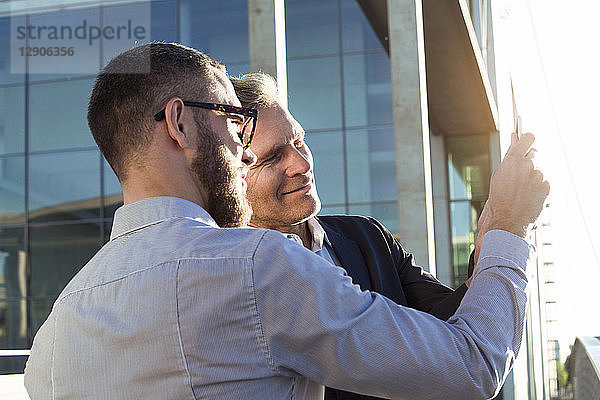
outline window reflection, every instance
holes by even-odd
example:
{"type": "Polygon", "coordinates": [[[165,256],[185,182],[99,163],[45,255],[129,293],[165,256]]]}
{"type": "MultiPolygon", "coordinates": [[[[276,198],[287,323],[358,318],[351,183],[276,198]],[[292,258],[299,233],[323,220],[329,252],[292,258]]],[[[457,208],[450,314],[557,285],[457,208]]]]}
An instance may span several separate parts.
{"type": "Polygon", "coordinates": [[[0,357],[0,371],[4,374],[22,374],[24,370],[26,362],[28,357],[26,356],[11,356],[9,357],[0,357]]]}
{"type": "Polygon", "coordinates": [[[15,60],[11,58],[11,45],[10,41],[11,35],[11,23],[15,26],[25,25],[25,16],[18,17],[14,16],[12,17],[0,18],[0,54],[4,55],[0,59],[0,85],[19,83],[24,83],[24,79],[25,65],[24,60],[15,60]]]}
{"type": "Polygon", "coordinates": [[[152,1],[151,6],[151,37],[152,41],[158,41],[177,42],[177,27],[176,23],[177,17],[177,7],[176,0],[161,0],[159,1],[152,1]]]}
{"type": "Polygon", "coordinates": [[[205,52],[212,57],[225,64],[234,63],[249,63],[248,36],[248,15],[247,0],[230,0],[226,2],[182,0],[180,4],[180,42],[205,52]]]}
{"type": "Polygon", "coordinates": [[[301,124],[305,130],[316,130],[341,127],[341,83],[339,73],[339,57],[324,57],[323,58],[288,60],[288,82],[289,104],[290,111],[301,124]]]}
{"type": "Polygon", "coordinates": [[[450,191],[450,200],[477,199],[486,199],[489,192],[489,182],[491,174],[490,170],[489,147],[489,138],[486,134],[477,136],[457,137],[450,137],[446,138],[446,146],[448,154],[449,192],[450,191]]]}
{"type": "Polygon", "coordinates": [[[341,9],[343,52],[382,49],[384,49],[365,15],[356,0],[344,1],[340,1],[341,9]]]}
{"type": "MultiPolygon", "coordinates": [[[[151,4],[148,2],[141,2],[136,4],[130,4],[111,6],[101,8],[102,18],[102,22],[104,26],[127,26],[128,22],[132,20],[147,26],[150,25],[151,17],[151,4]]],[[[105,65],[115,56],[128,49],[137,45],[148,43],[152,41],[151,34],[154,32],[145,30],[139,32],[140,40],[133,36],[125,38],[123,37],[119,40],[103,40],[102,45],[103,65],[105,65]]]]}
{"type": "Polygon", "coordinates": [[[69,281],[100,248],[102,244],[102,240],[99,221],[80,224],[72,224],[41,226],[31,226],[30,231],[31,283],[32,296],[36,298],[48,298],[48,301],[39,301],[37,307],[42,307],[35,310],[41,321],[46,318],[49,308],[45,308],[47,303],[58,295],[69,281]]]}
{"type": "Polygon", "coordinates": [[[24,125],[25,115],[24,104],[25,90],[24,86],[8,87],[0,88],[0,154],[15,153],[20,153],[24,152],[25,141],[24,138],[24,125]]]}
{"type": "MultiPolygon", "coordinates": [[[[26,257],[24,241],[24,227],[0,227],[0,349],[25,349],[29,347],[27,340],[27,307],[26,298],[27,294],[26,277],[26,257]]],[[[22,373],[26,357],[0,357],[0,373],[22,373]]]]}
{"type": "Polygon", "coordinates": [[[450,201],[450,217],[454,279],[454,286],[457,287],[466,281],[467,277],[469,255],[474,248],[477,232],[477,222],[488,196],[491,173],[489,153],[489,138],[486,134],[477,136],[455,137],[446,137],[446,144],[448,163],[448,174],[450,201]]]}
{"type": "Polygon", "coordinates": [[[343,56],[344,68],[344,89],[345,117],[347,126],[362,126],[376,124],[393,124],[393,107],[390,68],[390,61],[386,52],[343,56]]]}
{"type": "Polygon", "coordinates": [[[30,157],[29,204],[30,222],[41,222],[61,220],[88,219],[98,218],[100,205],[100,156],[98,150],[86,151],[32,155],[30,157]]]}
{"type": "Polygon", "coordinates": [[[318,191],[322,204],[333,204],[345,202],[345,188],[342,131],[332,131],[330,132],[311,132],[306,135],[306,141],[312,152],[314,161],[314,172],[318,191]]]}
{"type": "Polygon", "coordinates": [[[353,130],[347,131],[348,184],[349,202],[357,202],[395,200],[397,196],[395,149],[395,140],[393,127],[383,127],[379,128],[353,130]]]}
{"type": "Polygon", "coordinates": [[[450,212],[454,277],[454,284],[456,288],[467,280],[468,276],[468,264],[470,253],[474,250],[477,231],[477,222],[486,201],[457,201],[450,203],[450,212]]]}
{"type": "Polygon", "coordinates": [[[25,348],[27,344],[27,312],[26,299],[27,295],[26,256],[24,242],[24,227],[10,228],[2,227],[0,231],[0,349],[12,349],[25,348]]]}
{"type": "Polygon", "coordinates": [[[342,205],[339,205],[335,206],[322,206],[321,211],[320,209],[319,215],[327,215],[342,214],[346,214],[346,207],[342,205]]]}
{"type": "Polygon", "coordinates": [[[338,0],[286,0],[285,5],[286,23],[286,52],[288,57],[301,57],[331,54],[337,54],[339,51],[339,35],[338,4],[338,0]]]}
{"type": "Polygon", "coordinates": [[[95,143],[88,127],[86,118],[88,100],[93,84],[92,78],[82,80],[64,81],[58,82],[37,84],[30,86],[29,133],[29,139],[30,151],[39,151],[85,147],[95,147],[95,143]]]}
{"type": "Polygon", "coordinates": [[[108,243],[106,242],[110,241],[110,236],[112,229],[112,225],[113,221],[111,220],[105,220],[104,223],[104,232],[103,243],[108,243]]]}
{"type": "Polygon", "coordinates": [[[58,295],[49,296],[37,297],[31,300],[30,301],[31,323],[32,338],[35,335],[41,326],[45,321],[50,313],[53,305],[58,295]]]}
{"type": "Polygon", "coordinates": [[[21,224],[25,222],[25,165],[25,157],[21,156],[11,156],[7,157],[0,157],[0,224],[21,224]]]}
{"type": "MultiPolygon", "coordinates": [[[[100,54],[97,46],[82,45],[82,40],[74,36],[70,40],[67,36],[60,40],[61,46],[74,47],[77,51],[76,61],[69,64],[62,64],[62,59],[60,66],[55,64],[58,60],[51,57],[30,57],[28,61],[30,74],[28,76],[30,82],[38,82],[58,79],[73,78],[78,78],[95,73],[100,67],[100,54]],[[70,70],[63,69],[68,67],[70,70]]],[[[67,26],[74,27],[81,26],[85,20],[88,26],[100,26],[100,15],[98,7],[86,7],[88,8],[68,9],[44,13],[29,14],[28,24],[36,26],[67,26]]],[[[63,108],[70,113],[68,118],[79,117],[74,108],[63,108]]],[[[45,99],[50,102],[53,98],[53,93],[49,92],[45,99]]],[[[39,47],[45,44],[43,40],[36,43],[39,47]]]]}
{"type": "Polygon", "coordinates": [[[373,217],[383,224],[390,232],[398,232],[399,228],[398,219],[398,204],[395,202],[374,203],[366,204],[349,204],[349,213],[353,214],[373,217]]]}

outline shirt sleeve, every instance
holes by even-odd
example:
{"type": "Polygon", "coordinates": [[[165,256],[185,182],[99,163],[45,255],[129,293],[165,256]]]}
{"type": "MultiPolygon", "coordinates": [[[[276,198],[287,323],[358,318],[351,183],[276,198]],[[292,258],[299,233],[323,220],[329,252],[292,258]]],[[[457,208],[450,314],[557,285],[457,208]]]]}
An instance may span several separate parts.
{"type": "Polygon", "coordinates": [[[447,399],[450,392],[458,398],[489,398],[495,395],[511,368],[520,345],[527,299],[525,267],[530,249],[525,241],[505,231],[491,231],[486,234],[472,283],[456,313],[446,322],[419,311],[400,306],[379,294],[361,290],[344,274],[344,270],[325,261],[299,245],[291,243],[278,233],[268,232],[260,242],[253,259],[253,282],[255,299],[261,328],[260,339],[265,344],[267,361],[271,369],[284,376],[301,375],[330,387],[381,397],[421,399],[447,399]]]}

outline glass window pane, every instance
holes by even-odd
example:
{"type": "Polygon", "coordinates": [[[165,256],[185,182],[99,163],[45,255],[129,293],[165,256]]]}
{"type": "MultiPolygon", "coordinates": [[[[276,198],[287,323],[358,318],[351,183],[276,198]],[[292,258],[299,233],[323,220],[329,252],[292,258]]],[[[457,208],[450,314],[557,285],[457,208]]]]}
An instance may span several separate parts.
{"type": "Polygon", "coordinates": [[[47,296],[37,297],[30,301],[31,323],[31,328],[32,336],[34,336],[45,321],[50,313],[53,305],[59,293],[53,296],[47,296]]]}
{"type": "Polygon", "coordinates": [[[343,57],[344,67],[344,93],[346,126],[362,126],[376,124],[393,124],[393,107],[390,68],[390,60],[385,52],[367,54],[349,55],[343,57]]]}
{"type": "Polygon", "coordinates": [[[28,348],[27,343],[27,307],[26,298],[14,299],[0,299],[0,349],[24,349],[28,348]]]}
{"type": "Polygon", "coordinates": [[[123,35],[114,39],[102,41],[102,53],[103,57],[102,64],[105,65],[115,56],[135,46],[151,42],[151,35],[154,31],[147,31],[146,28],[151,26],[151,11],[149,2],[142,2],[135,4],[130,4],[102,7],[102,26],[107,27],[127,27],[127,30],[123,30],[123,35]],[[131,25],[131,30],[128,29],[131,25]]]}
{"type": "Polygon", "coordinates": [[[317,190],[322,203],[323,204],[345,203],[345,190],[343,158],[343,140],[341,131],[331,131],[329,132],[309,132],[306,136],[306,141],[313,154],[314,164],[314,171],[317,190]]]}
{"type": "Polygon", "coordinates": [[[181,0],[180,5],[180,42],[204,52],[223,63],[249,63],[248,34],[248,9],[246,0],[230,0],[226,2],[181,0]]]}
{"type": "Polygon", "coordinates": [[[369,216],[373,217],[383,224],[390,232],[397,233],[399,228],[398,217],[398,206],[396,202],[391,202],[387,203],[356,204],[349,204],[349,213],[355,215],[369,216]]]}
{"type": "Polygon", "coordinates": [[[288,60],[288,87],[289,109],[305,130],[316,130],[330,128],[341,128],[341,86],[339,74],[339,57],[324,57],[324,58],[288,60]]]}
{"type": "Polygon", "coordinates": [[[27,308],[26,301],[27,293],[26,256],[24,242],[24,227],[10,228],[2,227],[0,231],[0,349],[22,349],[27,347],[27,308]]]}
{"type": "Polygon", "coordinates": [[[10,156],[8,157],[0,157],[0,224],[20,224],[25,222],[25,158],[22,156],[10,156]]]}
{"type": "Polygon", "coordinates": [[[29,146],[31,151],[39,151],[96,146],[87,124],[87,109],[89,97],[93,84],[92,79],[37,84],[30,87],[30,108],[29,112],[30,138],[29,146]]]}
{"type": "MultiPolygon", "coordinates": [[[[42,32],[40,40],[29,40],[29,46],[47,47],[48,46],[73,47],[74,56],[44,57],[29,57],[29,82],[35,82],[89,76],[96,73],[100,64],[100,45],[89,46],[89,26],[100,27],[100,15],[98,7],[87,7],[89,8],[70,9],[30,15],[28,24],[35,27],[57,27],[57,39],[52,40],[49,35],[42,32]]],[[[40,38],[34,31],[33,36],[40,38]]],[[[53,99],[49,94],[48,99],[53,99]]],[[[70,111],[68,107],[64,109],[70,111]]]]}
{"type": "Polygon", "coordinates": [[[382,128],[363,129],[347,131],[348,182],[349,202],[364,202],[390,200],[395,200],[397,197],[395,149],[395,141],[393,127],[380,127],[382,128]]]}
{"type": "Polygon", "coordinates": [[[0,88],[0,154],[17,153],[23,153],[25,144],[24,137],[25,105],[24,106],[25,90],[24,86],[8,87],[0,88]]]}
{"type": "Polygon", "coordinates": [[[116,209],[123,204],[122,188],[115,174],[109,164],[103,158],[104,187],[104,216],[107,218],[112,218],[116,209]]]}
{"type": "Polygon", "coordinates": [[[337,54],[339,51],[338,0],[286,0],[285,4],[286,24],[286,52],[288,57],[300,57],[330,54],[337,54]]]}
{"type": "Polygon", "coordinates": [[[162,0],[160,1],[152,1],[151,6],[151,40],[156,41],[177,42],[177,9],[176,0],[162,0]]]}
{"type": "Polygon", "coordinates": [[[103,242],[106,243],[110,240],[110,236],[112,228],[112,223],[113,223],[112,219],[110,220],[105,220],[104,223],[104,235],[103,242]]]}
{"type": "Polygon", "coordinates": [[[25,16],[19,16],[17,17],[10,17],[0,18],[0,85],[19,83],[24,83],[25,64],[24,59],[20,57],[19,45],[17,43],[15,48],[11,48],[11,33],[16,34],[16,29],[20,26],[25,26],[25,16]],[[19,59],[11,59],[11,55],[18,55],[19,59]]]}
{"type": "Polygon", "coordinates": [[[450,204],[452,243],[453,264],[454,274],[454,285],[458,286],[467,279],[468,265],[468,261],[470,253],[474,248],[475,241],[470,222],[470,206],[469,202],[451,202],[450,204]]]}
{"type": "Polygon", "coordinates": [[[322,207],[318,215],[329,215],[342,214],[346,214],[346,210],[345,206],[322,206],[322,207]]]}
{"type": "Polygon", "coordinates": [[[489,184],[491,176],[489,154],[489,138],[486,134],[477,136],[457,137],[446,137],[446,147],[448,154],[448,173],[450,197],[451,200],[484,199],[488,198],[489,188],[489,184]]]}
{"type": "Polygon", "coordinates": [[[0,357],[0,374],[22,374],[24,371],[26,362],[28,357],[26,356],[11,356],[7,357],[0,357]]]}
{"type": "Polygon", "coordinates": [[[466,281],[468,272],[468,264],[470,253],[474,249],[477,232],[477,222],[485,203],[484,201],[458,201],[454,202],[450,202],[450,216],[452,243],[453,266],[454,272],[454,282],[455,288],[466,281]]]}
{"type": "MultiPolygon", "coordinates": [[[[73,224],[42,226],[32,226],[30,230],[31,284],[32,295],[36,297],[45,296],[51,298],[57,296],[69,281],[101,247],[103,239],[100,230],[100,222],[91,222],[83,224],[73,224]]],[[[42,310],[37,314],[43,314],[42,310]]]]}
{"type": "Polygon", "coordinates": [[[34,155],[30,157],[29,201],[30,221],[35,222],[82,219],[93,219],[99,217],[100,199],[100,159],[99,150],[88,151],[34,155]]]}
{"type": "Polygon", "coordinates": [[[342,32],[343,52],[354,51],[370,50],[377,49],[383,49],[382,45],[356,0],[340,1],[341,7],[342,32]]]}

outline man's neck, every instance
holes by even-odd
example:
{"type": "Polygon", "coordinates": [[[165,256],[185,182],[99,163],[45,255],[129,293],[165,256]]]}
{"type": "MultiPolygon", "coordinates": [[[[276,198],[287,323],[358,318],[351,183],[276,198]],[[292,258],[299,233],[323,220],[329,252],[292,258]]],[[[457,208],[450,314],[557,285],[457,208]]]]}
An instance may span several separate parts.
{"type": "Polygon", "coordinates": [[[170,176],[159,173],[138,173],[135,170],[122,186],[124,199],[124,204],[132,203],[145,198],[163,196],[179,197],[205,207],[206,202],[205,195],[195,183],[192,179],[184,179],[184,173],[180,174],[180,179],[179,181],[170,176]]]}
{"type": "Polygon", "coordinates": [[[285,234],[294,234],[300,237],[304,246],[305,247],[310,250],[312,249],[312,236],[307,221],[302,222],[302,223],[294,225],[282,227],[271,227],[268,229],[273,229],[285,234]]]}

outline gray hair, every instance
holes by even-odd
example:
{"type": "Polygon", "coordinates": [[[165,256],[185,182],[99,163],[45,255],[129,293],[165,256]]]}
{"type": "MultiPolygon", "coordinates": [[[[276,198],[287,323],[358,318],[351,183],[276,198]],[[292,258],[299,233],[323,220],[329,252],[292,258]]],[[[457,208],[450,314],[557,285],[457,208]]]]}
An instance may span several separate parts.
{"type": "Polygon", "coordinates": [[[277,83],[273,77],[267,74],[258,72],[260,73],[251,73],[238,77],[229,77],[234,87],[237,96],[244,107],[257,108],[262,107],[264,108],[269,107],[278,102],[279,94],[277,83]]]}

